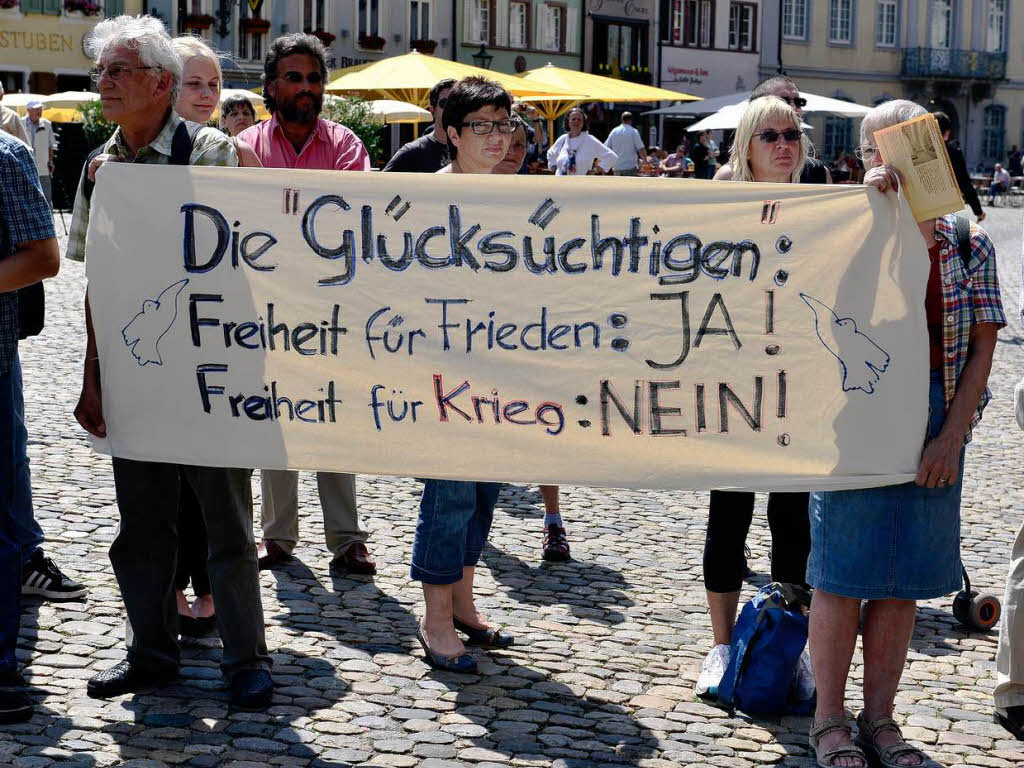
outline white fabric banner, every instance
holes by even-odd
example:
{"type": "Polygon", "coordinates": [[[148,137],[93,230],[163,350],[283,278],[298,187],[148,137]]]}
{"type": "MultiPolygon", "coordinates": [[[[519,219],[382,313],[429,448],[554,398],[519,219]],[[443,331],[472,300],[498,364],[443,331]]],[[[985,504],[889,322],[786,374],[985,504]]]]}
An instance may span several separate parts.
{"type": "Polygon", "coordinates": [[[927,421],[928,349],[924,302],[928,263],[922,239],[904,201],[861,187],[749,184],[639,178],[374,174],[255,169],[149,167],[110,163],[101,168],[87,244],[89,292],[99,352],[108,437],[96,449],[122,457],[221,466],[332,470],[405,476],[650,488],[828,489],[904,482],[915,474],[927,421]]]}

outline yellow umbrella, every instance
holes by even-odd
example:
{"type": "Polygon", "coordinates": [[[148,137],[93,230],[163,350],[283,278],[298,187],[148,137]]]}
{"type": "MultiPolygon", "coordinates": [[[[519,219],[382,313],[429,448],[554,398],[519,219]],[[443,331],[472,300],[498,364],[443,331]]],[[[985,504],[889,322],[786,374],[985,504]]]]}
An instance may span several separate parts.
{"type": "Polygon", "coordinates": [[[513,75],[487,70],[413,51],[407,54],[341,70],[326,88],[327,92],[336,95],[353,95],[368,99],[391,99],[408,102],[424,108],[428,105],[429,90],[439,81],[446,78],[460,79],[470,75],[484,76],[504,86],[512,95],[523,98],[555,98],[562,101],[581,98],[577,93],[525,80],[513,75]]]}
{"type": "MultiPolygon", "coordinates": [[[[669,101],[700,101],[700,97],[670,90],[598,75],[561,68],[549,63],[545,66],[525,72],[521,77],[529,82],[581,95],[577,102],[537,102],[538,111],[548,119],[550,131],[556,118],[568,111],[579,101],[592,101],[625,103],[669,101]]],[[[527,97],[525,101],[535,101],[527,97]]]]}
{"type": "Polygon", "coordinates": [[[64,107],[59,107],[55,108],[44,108],[42,116],[54,123],[82,122],[83,118],[82,113],[76,109],[64,107]]]}

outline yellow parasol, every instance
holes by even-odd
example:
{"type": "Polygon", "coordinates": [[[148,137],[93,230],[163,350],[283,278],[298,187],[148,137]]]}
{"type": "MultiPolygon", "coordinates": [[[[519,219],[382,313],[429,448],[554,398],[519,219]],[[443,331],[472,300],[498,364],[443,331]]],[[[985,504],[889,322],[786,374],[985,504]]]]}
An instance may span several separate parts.
{"type": "Polygon", "coordinates": [[[470,75],[484,76],[504,86],[512,95],[520,98],[565,100],[581,98],[579,94],[539,83],[527,82],[523,78],[414,52],[338,71],[326,88],[327,93],[338,95],[353,95],[368,99],[391,99],[408,102],[424,108],[428,105],[429,91],[437,82],[446,78],[460,79],[470,75]]]}
{"type": "Polygon", "coordinates": [[[544,85],[566,92],[581,94],[576,102],[538,101],[525,96],[523,100],[536,104],[538,110],[549,122],[549,136],[553,130],[553,121],[581,101],[591,101],[624,103],[670,101],[697,101],[699,97],[675,91],[604,76],[561,68],[549,63],[545,66],[525,72],[521,77],[528,82],[538,85],[544,85]]]}

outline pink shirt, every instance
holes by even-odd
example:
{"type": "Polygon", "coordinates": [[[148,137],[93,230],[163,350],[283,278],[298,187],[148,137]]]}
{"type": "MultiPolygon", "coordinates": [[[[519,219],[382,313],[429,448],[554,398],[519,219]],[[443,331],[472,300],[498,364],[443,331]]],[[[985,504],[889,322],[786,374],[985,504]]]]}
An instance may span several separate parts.
{"type": "Polygon", "coordinates": [[[239,138],[251,145],[264,167],[324,170],[370,170],[370,160],[364,145],[349,128],[333,122],[318,118],[316,127],[298,154],[294,149],[274,115],[271,119],[247,129],[240,134],[239,138]]]}

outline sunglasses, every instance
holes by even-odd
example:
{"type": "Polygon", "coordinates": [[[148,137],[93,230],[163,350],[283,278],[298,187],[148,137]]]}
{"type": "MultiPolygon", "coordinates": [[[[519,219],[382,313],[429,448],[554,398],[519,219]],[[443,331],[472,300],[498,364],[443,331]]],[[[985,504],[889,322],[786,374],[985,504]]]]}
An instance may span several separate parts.
{"type": "Polygon", "coordinates": [[[780,137],[787,143],[799,142],[804,133],[801,129],[793,129],[781,132],[769,129],[757,134],[757,137],[763,142],[767,144],[773,144],[777,142],[780,137]]]}
{"type": "Polygon", "coordinates": [[[788,98],[790,97],[779,97],[781,99],[792,107],[801,109],[807,105],[807,100],[802,97],[788,98]]]}
{"type": "Polygon", "coordinates": [[[323,82],[323,76],[318,72],[312,72],[305,76],[301,73],[293,71],[288,71],[279,76],[287,82],[295,84],[301,83],[304,81],[312,85],[316,85],[323,82]]]}

